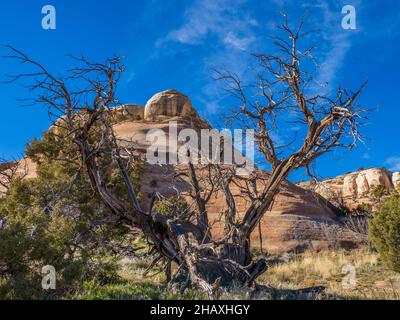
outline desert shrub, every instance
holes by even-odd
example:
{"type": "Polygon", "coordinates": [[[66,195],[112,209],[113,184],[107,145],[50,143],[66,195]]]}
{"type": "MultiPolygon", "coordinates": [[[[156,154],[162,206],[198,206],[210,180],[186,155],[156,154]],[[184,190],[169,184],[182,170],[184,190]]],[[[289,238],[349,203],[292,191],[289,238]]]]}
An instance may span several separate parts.
{"type": "MultiPolygon", "coordinates": [[[[118,263],[117,262],[119,250],[131,244],[130,231],[125,227],[113,223],[109,209],[102,205],[93,192],[87,177],[81,169],[79,163],[60,161],[67,154],[77,154],[73,144],[57,135],[46,133],[41,141],[35,140],[29,144],[26,153],[37,165],[37,177],[29,180],[16,179],[11,183],[5,197],[0,200],[0,299],[52,299],[69,297],[88,279],[104,284],[117,278],[118,263]],[[56,290],[42,290],[42,266],[50,265],[55,268],[57,277],[56,290]]],[[[110,189],[116,192],[121,188],[119,175],[113,175],[108,183],[110,189]]],[[[130,175],[136,177],[138,188],[142,167],[135,167],[130,170],[130,175]]]]}
{"type": "Polygon", "coordinates": [[[375,186],[372,190],[371,193],[374,198],[378,200],[383,197],[383,196],[387,194],[387,190],[386,190],[385,186],[381,185],[377,185],[379,186],[375,186]]]}
{"type": "Polygon", "coordinates": [[[361,235],[368,236],[368,224],[370,217],[369,215],[357,215],[349,214],[344,217],[341,220],[345,227],[354,232],[361,235]]]}
{"type": "Polygon", "coordinates": [[[381,202],[369,223],[369,235],[374,246],[379,253],[382,259],[389,268],[400,273],[400,193],[393,193],[391,196],[381,202]]]}
{"type": "Polygon", "coordinates": [[[367,203],[360,203],[355,210],[355,213],[358,214],[370,214],[372,211],[372,205],[367,203]]]}
{"type": "Polygon", "coordinates": [[[100,235],[104,236],[109,230],[105,232],[89,228],[89,220],[81,219],[75,214],[67,215],[62,205],[56,206],[48,211],[36,204],[37,196],[32,192],[34,187],[38,187],[37,181],[20,181],[12,186],[7,197],[0,203],[0,215],[5,222],[0,231],[0,299],[44,299],[55,298],[67,295],[81,285],[83,279],[94,278],[101,282],[107,282],[107,278],[112,278],[116,276],[117,266],[116,261],[109,254],[107,247],[102,245],[95,247],[95,239],[100,235]],[[56,271],[56,290],[43,291],[41,284],[43,275],[42,268],[47,265],[52,265],[56,271]]]}

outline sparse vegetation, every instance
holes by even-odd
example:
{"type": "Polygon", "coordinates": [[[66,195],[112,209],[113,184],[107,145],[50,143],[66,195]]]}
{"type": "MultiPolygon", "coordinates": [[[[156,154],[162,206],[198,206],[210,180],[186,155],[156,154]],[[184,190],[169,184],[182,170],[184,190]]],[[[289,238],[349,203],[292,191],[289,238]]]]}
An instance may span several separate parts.
{"type": "Polygon", "coordinates": [[[397,299],[400,297],[400,276],[389,270],[381,261],[378,254],[366,248],[357,250],[349,251],[329,251],[317,253],[309,252],[302,255],[295,256],[287,262],[277,264],[270,269],[268,274],[262,277],[261,281],[267,283],[275,288],[288,289],[298,289],[307,287],[322,286],[326,288],[325,293],[314,298],[321,299],[397,299]],[[352,289],[344,289],[342,285],[343,279],[347,272],[342,272],[344,266],[351,266],[355,268],[355,274],[356,286],[352,289]]]}
{"type": "MultiPolygon", "coordinates": [[[[65,163],[56,160],[74,152],[73,144],[64,139],[62,145],[57,134],[48,131],[41,141],[36,140],[29,143],[26,154],[37,164],[37,177],[29,180],[15,178],[9,186],[6,196],[0,199],[0,299],[46,299],[67,298],[82,287],[82,282],[92,279],[103,285],[116,277],[118,267],[119,251],[130,245],[131,238],[127,228],[110,222],[108,209],[96,201],[87,178],[74,162],[65,163]],[[57,290],[45,291],[41,288],[42,268],[47,265],[54,266],[57,274],[57,290]]],[[[131,170],[132,181],[138,181],[141,170],[139,161],[131,170]]],[[[118,185],[110,179],[110,188],[118,189],[118,185]]],[[[120,176],[113,174],[113,179],[118,180],[120,176]]]]}
{"type": "Polygon", "coordinates": [[[370,214],[360,214],[356,215],[348,214],[346,216],[341,219],[342,223],[349,229],[354,232],[361,235],[365,236],[367,243],[368,241],[368,223],[370,218],[370,214]]]}
{"type": "Polygon", "coordinates": [[[356,214],[370,214],[372,211],[372,205],[368,203],[360,203],[357,207],[355,211],[356,214]]]}
{"type": "Polygon", "coordinates": [[[389,268],[400,273],[400,194],[396,192],[389,197],[381,202],[371,220],[369,226],[369,235],[374,246],[380,254],[383,260],[389,268]]]}
{"type": "MultiPolygon", "coordinates": [[[[361,249],[350,251],[338,251],[308,252],[300,255],[274,256],[266,257],[270,266],[269,272],[258,279],[259,289],[249,294],[238,287],[222,293],[220,299],[263,299],[268,300],[279,299],[379,299],[400,299],[400,276],[386,267],[377,253],[365,247],[361,249]],[[342,282],[347,273],[343,271],[343,266],[351,266],[355,268],[355,288],[346,289],[342,286],[342,282]]],[[[103,300],[118,299],[185,299],[194,300],[207,299],[206,295],[200,291],[189,287],[182,292],[179,287],[174,285],[166,287],[164,275],[160,273],[153,276],[144,277],[144,272],[152,261],[144,258],[139,260],[125,263],[120,272],[119,280],[103,286],[93,282],[86,282],[83,289],[74,298],[81,299],[99,299],[103,300]]]]}
{"type": "Polygon", "coordinates": [[[375,186],[372,190],[371,193],[375,200],[379,201],[382,197],[388,194],[388,192],[385,186],[381,185],[377,185],[379,186],[375,186]]]}

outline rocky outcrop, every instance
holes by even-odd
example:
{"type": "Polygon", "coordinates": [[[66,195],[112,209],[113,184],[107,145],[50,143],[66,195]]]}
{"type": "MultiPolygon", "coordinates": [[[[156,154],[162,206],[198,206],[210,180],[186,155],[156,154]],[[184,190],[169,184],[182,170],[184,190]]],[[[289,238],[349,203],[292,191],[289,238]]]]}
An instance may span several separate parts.
{"type": "Polygon", "coordinates": [[[155,95],[148,101],[145,107],[144,115],[144,119],[148,121],[164,120],[169,117],[173,117],[177,116],[186,117],[197,115],[196,111],[194,110],[191,102],[187,96],[175,90],[166,90],[155,95]]]}
{"type": "Polygon", "coordinates": [[[112,109],[113,113],[117,116],[117,120],[120,119],[125,121],[134,120],[144,120],[144,113],[145,109],[143,106],[136,104],[127,104],[112,109]]]}
{"type": "Polygon", "coordinates": [[[343,188],[343,197],[348,197],[359,198],[364,197],[371,193],[373,189],[379,186],[383,187],[387,190],[393,190],[393,185],[391,179],[391,174],[385,169],[376,169],[372,168],[372,169],[363,170],[358,172],[346,175],[344,179],[343,188]]]}
{"type": "Polygon", "coordinates": [[[392,183],[395,188],[398,188],[400,185],[400,172],[394,172],[392,175],[392,183]]]}
{"type": "Polygon", "coordinates": [[[11,177],[12,175],[26,178],[27,179],[31,179],[36,177],[37,166],[31,159],[27,158],[15,162],[0,163],[0,197],[4,196],[7,190],[6,186],[8,181],[8,177],[11,177]],[[18,169],[14,173],[14,167],[18,169]]]}
{"type": "MultiPolygon", "coordinates": [[[[320,250],[325,248],[338,247],[350,248],[358,245],[363,239],[345,228],[339,223],[335,212],[336,208],[328,201],[313,191],[307,190],[286,181],[281,187],[272,206],[262,219],[260,229],[255,231],[252,236],[252,245],[257,247],[261,245],[270,252],[279,253],[291,251],[302,251],[308,249],[320,250]]],[[[174,90],[169,90],[160,93],[151,98],[144,109],[137,105],[126,105],[115,109],[116,117],[124,116],[113,126],[118,138],[136,151],[144,153],[152,142],[146,139],[146,133],[153,129],[160,129],[168,136],[170,119],[177,122],[178,130],[195,126],[204,128],[209,126],[206,122],[198,121],[197,125],[192,119],[199,119],[188,97],[174,90]]],[[[146,163],[141,182],[141,200],[144,208],[148,209],[152,196],[156,192],[166,197],[175,196],[188,190],[189,184],[184,180],[174,182],[177,171],[186,170],[184,166],[161,165],[153,165],[146,163]]],[[[225,226],[220,220],[221,212],[226,209],[223,193],[216,192],[208,204],[209,218],[213,225],[212,232],[217,236],[221,234],[225,226]]],[[[232,191],[237,203],[238,215],[243,215],[246,209],[251,205],[251,201],[242,193],[238,184],[232,184],[232,191]]],[[[349,193],[358,192],[356,182],[348,181],[349,193]]],[[[367,183],[372,184],[376,177],[366,176],[367,183]]],[[[35,167],[31,165],[30,177],[34,176],[35,167]]],[[[259,171],[261,175],[268,176],[267,172],[259,171]]]]}
{"type": "Polygon", "coordinates": [[[376,201],[375,197],[380,195],[389,193],[400,184],[400,172],[393,173],[384,168],[371,168],[369,169],[361,170],[334,178],[324,180],[315,185],[312,185],[308,182],[299,183],[299,186],[316,192],[335,204],[343,205],[350,209],[350,210],[355,209],[362,204],[374,204],[376,201]],[[379,192],[373,191],[378,190],[379,192]]]}

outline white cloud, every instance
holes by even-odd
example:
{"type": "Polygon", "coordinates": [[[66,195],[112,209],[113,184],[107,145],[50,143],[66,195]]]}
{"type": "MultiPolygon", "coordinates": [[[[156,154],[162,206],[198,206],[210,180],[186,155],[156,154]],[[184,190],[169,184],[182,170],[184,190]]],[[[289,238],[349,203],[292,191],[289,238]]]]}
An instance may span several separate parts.
{"type": "Polygon", "coordinates": [[[386,159],[384,163],[389,167],[389,170],[394,171],[400,171],[400,157],[394,156],[386,159]]]}
{"type": "Polygon", "coordinates": [[[216,1],[208,0],[203,1],[197,1],[193,6],[189,8],[185,14],[184,24],[179,28],[171,31],[165,40],[171,40],[187,44],[194,44],[198,43],[208,34],[212,32],[216,32],[220,29],[219,22],[222,19],[224,11],[224,5],[216,1]]]}
{"type": "MultiPolygon", "coordinates": [[[[341,7],[337,4],[332,6],[332,3],[325,0],[319,0],[315,6],[320,9],[321,17],[317,19],[317,26],[321,33],[322,38],[319,49],[320,49],[318,60],[318,73],[316,79],[319,91],[323,86],[329,92],[335,89],[337,77],[344,64],[345,59],[353,44],[351,38],[355,31],[353,30],[345,30],[341,28],[341,18],[342,20],[341,7]],[[322,26],[321,25],[321,20],[323,21],[322,26]]],[[[355,1],[354,5],[358,6],[358,1],[355,1]]]]}
{"type": "MultiPolygon", "coordinates": [[[[339,72],[343,67],[346,57],[352,46],[351,36],[354,32],[341,29],[341,21],[342,17],[340,5],[324,0],[317,0],[304,5],[294,0],[271,0],[272,7],[276,9],[276,15],[262,21],[257,21],[246,6],[248,0],[195,0],[191,6],[185,11],[181,25],[170,31],[155,43],[157,47],[164,46],[175,42],[190,46],[199,45],[208,45],[209,41],[213,41],[213,47],[206,56],[202,58],[204,72],[210,74],[210,70],[216,68],[234,72],[243,80],[253,60],[249,53],[257,51],[270,50],[264,48],[264,44],[268,42],[267,38],[276,31],[276,23],[280,23],[282,18],[277,12],[290,9],[289,18],[295,20],[310,10],[314,13],[306,18],[305,31],[318,29],[313,44],[318,44],[317,62],[319,62],[316,77],[316,86],[310,90],[321,92],[321,85],[328,84],[325,90],[330,91],[334,90],[339,72]]],[[[206,84],[199,92],[208,102],[217,100],[214,90],[215,83],[206,84]]],[[[207,111],[211,112],[216,108],[208,107],[207,111]]],[[[359,0],[354,0],[357,7],[359,0]]]]}
{"type": "MultiPolygon", "coordinates": [[[[243,7],[247,1],[243,0],[197,0],[185,12],[182,25],[168,33],[164,38],[157,41],[156,45],[160,46],[169,42],[177,42],[188,45],[203,45],[209,36],[214,36],[228,49],[235,49],[241,51],[246,51],[259,39],[253,29],[259,26],[259,22],[247,14],[243,7]]],[[[318,73],[315,80],[319,91],[321,86],[326,86],[327,91],[333,90],[339,72],[342,68],[346,57],[352,46],[351,36],[355,32],[341,29],[341,21],[342,17],[340,5],[324,0],[317,0],[316,3],[297,6],[299,2],[292,0],[271,0],[278,10],[286,10],[292,7],[296,7],[306,13],[308,9],[317,10],[318,17],[312,21],[307,21],[307,28],[318,28],[321,34],[318,63],[318,73]]],[[[354,5],[358,7],[359,1],[355,0],[354,5]]],[[[270,20],[263,23],[267,26],[270,20]]],[[[276,16],[274,22],[280,19],[276,16]]],[[[267,36],[262,34],[258,36],[267,36]]]]}
{"type": "Polygon", "coordinates": [[[216,36],[220,41],[228,46],[242,50],[246,50],[248,46],[255,38],[251,28],[259,25],[257,20],[251,17],[244,15],[240,9],[241,5],[245,4],[247,0],[223,0],[219,1],[211,0],[196,0],[191,7],[188,8],[184,15],[183,23],[180,27],[169,32],[165,38],[160,39],[156,42],[156,46],[160,46],[171,41],[189,45],[196,45],[204,43],[208,36],[216,36]]]}
{"type": "Polygon", "coordinates": [[[331,90],[333,86],[339,71],[343,66],[344,61],[348,52],[351,48],[352,45],[347,34],[335,34],[329,36],[329,40],[331,43],[330,47],[326,53],[322,63],[320,63],[318,73],[317,82],[322,85],[327,85],[328,89],[331,90]]]}
{"type": "Polygon", "coordinates": [[[155,43],[156,47],[165,47],[174,43],[178,43],[189,46],[210,46],[208,53],[202,56],[199,66],[201,75],[199,76],[204,78],[204,83],[198,91],[198,97],[194,96],[202,105],[203,111],[208,115],[216,115],[220,109],[219,104],[226,94],[224,90],[220,90],[219,85],[213,78],[213,70],[215,69],[231,71],[243,77],[252,59],[250,52],[256,49],[252,46],[257,44],[257,33],[263,27],[245,7],[247,4],[248,0],[195,0],[191,6],[185,11],[181,25],[167,33],[166,36],[160,39],[155,43]]]}
{"type": "Polygon", "coordinates": [[[224,39],[224,43],[240,50],[245,51],[249,46],[255,39],[253,36],[240,38],[234,33],[230,31],[224,39]]]}

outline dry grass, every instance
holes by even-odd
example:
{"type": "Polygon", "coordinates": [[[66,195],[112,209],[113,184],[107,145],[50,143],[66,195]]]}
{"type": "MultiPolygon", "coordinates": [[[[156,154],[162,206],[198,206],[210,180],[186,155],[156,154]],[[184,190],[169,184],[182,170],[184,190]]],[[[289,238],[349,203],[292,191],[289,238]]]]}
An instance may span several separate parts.
{"type": "Polygon", "coordinates": [[[269,269],[269,271],[260,278],[260,282],[274,288],[282,290],[291,290],[317,286],[322,286],[326,288],[325,293],[316,298],[325,299],[400,299],[400,276],[386,268],[379,259],[377,254],[366,248],[350,251],[329,251],[317,253],[310,252],[300,255],[293,256],[288,262],[279,263],[269,269]],[[352,268],[355,272],[355,282],[353,287],[347,288],[346,277],[352,268]]]}
{"type": "MultiPolygon", "coordinates": [[[[379,259],[378,255],[366,248],[350,251],[338,251],[312,252],[284,257],[269,257],[272,265],[268,271],[263,276],[259,278],[258,282],[264,289],[252,294],[242,288],[234,288],[223,292],[221,299],[233,299],[237,300],[258,299],[266,300],[277,299],[394,299],[400,300],[400,275],[388,270],[379,259]],[[341,273],[343,266],[352,266],[355,271],[355,287],[350,289],[343,287],[342,282],[346,274],[341,273]],[[325,288],[324,292],[311,290],[321,286],[325,288]]],[[[82,299],[179,299],[198,300],[207,298],[203,293],[193,289],[188,289],[182,294],[177,287],[165,288],[165,277],[162,272],[152,276],[144,277],[144,273],[150,262],[147,258],[133,261],[129,260],[121,261],[123,267],[120,273],[121,281],[114,284],[105,285],[86,284],[85,289],[77,298],[82,299]]]]}

